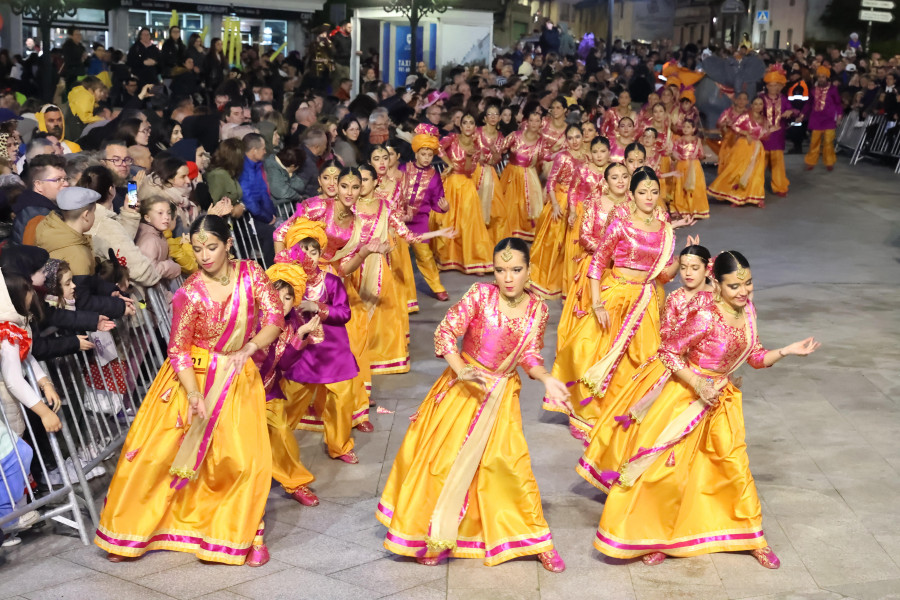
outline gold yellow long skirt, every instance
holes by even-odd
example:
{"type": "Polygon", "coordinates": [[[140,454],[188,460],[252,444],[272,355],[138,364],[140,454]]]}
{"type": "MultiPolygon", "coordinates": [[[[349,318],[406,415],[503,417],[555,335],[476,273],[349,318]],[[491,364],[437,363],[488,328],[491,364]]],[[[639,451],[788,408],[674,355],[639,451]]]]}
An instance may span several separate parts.
{"type": "Polygon", "coordinates": [[[681,160],[677,161],[675,169],[682,176],[674,177],[673,194],[670,210],[683,216],[690,215],[697,219],[709,219],[709,207],[707,195],[705,178],[701,162],[696,160],[681,160]],[[694,187],[688,191],[687,186],[692,183],[694,187]]]}
{"type": "Polygon", "coordinates": [[[500,177],[502,201],[497,211],[492,210],[491,232],[495,241],[511,236],[520,238],[530,242],[534,240],[535,222],[528,214],[528,198],[531,197],[532,202],[542,203],[542,190],[534,167],[524,167],[508,163],[500,177]],[[495,223],[494,214],[498,215],[495,223]],[[533,173],[528,173],[529,168],[533,173]]]}
{"type": "Polygon", "coordinates": [[[564,276],[565,243],[568,226],[568,187],[556,186],[555,190],[556,198],[561,210],[561,214],[555,221],[552,216],[552,203],[546,203],[537,222],[537,228],[531,254],[531,277],[533,289],[546,299],[553,299],[561,296],[564,276]]]}
{"type": "Polygon", "coordinates": [[[729,201],[736,205],[757,204],[765,198],[765,155],[760,141],[749,141],[744,137],[740,137],[734,143],[728,156],[727,163],[716,179],[708,186],[708,194],[720,200],[729,201]],[[747,183],[742,185],[742,179],[747,183]]]}
{"type": "MultiPolygon", "coordinates": [[[[360,299],[356,305],[358,313],[365,324],[366,332],[365,354],[372,374],[384,374],[405,373],[410,370],[410,361],[408,349],[409,327],[409,317],[406,308],[406,301],[403,291],[394,277],[387,257],[381,254],[382,268],[381,290],[375,307],[370,316],[363,306],[360,299]]],[[[346,284],[355,288],[358,296],[359,285],[361,280],[361,270],[357,270],[345,279],[346,284]]]]}
{"type": "Polygon", "coordinates": [[[480,198],[472,177],[457,173],[451,173],[443,181],[445,197],[449,205],[448,211],[443,214],[433,213],[434,218],[441,228],[451,227],[457,231],[455,239],[435,238],[432,243],[438,267],[442,270],[455,270],[468,274],[480,274],[493,271],[493,243],[484,222],[480,198]]]}
{"type": "Polygon", "coordinates": [[[410,247],[408,242],[398,235],[392,233],[392,241],[393,247],[390,253],[390,262],[392,266],[392,271],[399,287],[405,292],[407,312],[414,313],[419,311],[415,278],[410,255],[410,247]]]}
{"type": "Polygon", "coordinates": [[[729,160],[735,142],[737,137],[733,130],[728,129],[723,137],[718,150],[718,158],[717,175],[721,175],[725,168],[729,160]]]}
{"type": "Polygon", "coordinates": [[[639,427],[638,423],[629,418],[629,410],[635,403],[654,391],[661,391],[658,386],[664,386],[669,379],[671,374],[657,357],[652,357],[633,375],[631,380],[623,385],[619,393],[623,402],[604,406],[596,423],[590,434],[589,443],[576,466],[576,472],[589,483],[605,493],[609,493],[609,486],[602,476],[604,472],[618,471],[626,460],[633,456],[632,442],[639,427]],[[615,417],[623,417],[624,421],[616,421],[615,417]]]}
{"type": "Polygon", "coordinates": [[[272,398],[266,403],[267,425],[272,455],[272,463],[273,477],[288,493],[292,493],[300,487],[310,484],[315,478],[300,460],[300,449],[293,432],[304,416],[307,406],[299,402],[285,400],[283,392],[276,397],[272,398]]]}
{"type": "Polygon", "coordinates": [[[573,284],[581,262],[588,256],[580,241],[580,231],[584,214],[584,204],[580,202],[568,202],[570,214],[574,209],[575,215],[574,222],[571,226],[567,225],[564,239],[562,295],[565,300],[568,296],[570,288],[573,284]]]}
{"type": "MultiPolygon", "coordinates": [[[[272,458],[266,422],[265,391],[257,367],[249,360],[229,388],[208,450],[195,479],[178,491],[169,486],[174,477],[168,472],[187,429],[185,425],[189,404],[170,362],[166,361],[154,381],[129,430],[104,505],[94,543],[104,550],[121,556],[138,557],[149,551],[165,549],[195,554],[199,559],[237,565],[243,564],[259,531],[272,479],[272,458]]],[[[210,353],[205,349],[193,348],[192,355],[199,385],[203,390],[210,353]]]]}
{"type": "Polygon", "coordinates": [[[566,295],[557,331],[557,357],[563,347],[571,337],[573,330],[582,319],[592,318],[596,319],[592,313],[588,273],[592,256],[586,253],[582,247],[583,256],[575,258],[576,273],[566,295]]]}
{"type": "MultiPolygon", "coordinates": [[[[658,351],[660,340],[660,310],[663,300],[661,287],[651,282],[652,297],[636,330],[613,369],[604,397],[598,399],[586,384],[580,381],[588,369],[603,358],[613,345],[627,316],[637,300],[643,286],[620,277],[615,269],[606,269],[600,284],[606,298],[605,305],[610,317],[610,328],[601,328],[592,310],[568,323],[569,330],[559,347],[551,374],[569,387],[573,409],[568,415],[570,425],[588,434],[606,409],[617,410],[622,400],[619,393],[643,363],[658,351]]],[[[569,413],[565,409],[544,400],[543,410],[569,413]]],[[[590,297],[589,286],[582,296],[590,297]]],[[[568,317],[564,306],[563,316],[568,317]]]]}
{"type": "MultiPolygon", "coordinates": [[[[449,555],[453,557],[482,559],[485,565],[492,566],[520,556],[539,554],[553,549],[551,534],[543,514],[539,490],[531,468],[530,457],[524,435],[519,404],[520,379],[514,374],[507,383],[495,425],[468,493],[465,513],[461,517],[457,547],[449,555]]],[[[396,458],[376,512],[376,518],[389,529],[383,546],[391,552],[406,556],[437,556],[437,552],[427,552],[426,541],[431,515],[447,476],[479,408],[483,394],[477,386],[464,383],[451,384],[456,375],[448,368],[432,388],[419,408],[416,420],[411,423],[396,458]]]]}
{"type": "MultiPolygon", "coordinates": [[[[615,558],[632,558],[653,552],[682,557],[725,551],[747,551],[767,546],[762,527],[761,507],[747,456],[741,392],[729,383],[723,390],[719,406],[704,417],[700,424],[670,451],[662,453],[631,487],[613,486],[606,500],[594,545],[600,551],[615,558]]],[[[667,383],[631,439],[631,451],[651,446],[665,427],[697,398],[694,391],[675,379],[667,383]]]]}

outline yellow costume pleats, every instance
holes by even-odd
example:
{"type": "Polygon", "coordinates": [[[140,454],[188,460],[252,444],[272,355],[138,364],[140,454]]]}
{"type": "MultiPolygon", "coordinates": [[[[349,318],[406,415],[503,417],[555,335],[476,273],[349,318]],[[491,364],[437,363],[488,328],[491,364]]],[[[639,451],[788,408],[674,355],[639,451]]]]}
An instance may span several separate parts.
{"type": "MultiPolygon", "coordinates": [[[[105,551],[124,556],[138,557],[149,551],[163,549],[193,553],[200,559],[230,564],[243,564],[260,527],[272,480],[272,459],[266,421],[265,392],[257,367],[249,360],[229,386],[210,445],[196,478],[177,491],[169,486],[174,477],[168,472],[186,432],[187,398],[170,364],[167,360],[154,381],[128,433],[106,500],[94,542],[105,551]]],[[[198,383],[204,389],[209,351],[194,347],[192,352],[198,383]]]]}
{"type": "Polygon", "coordinates": [[[565,242],[568,225],[567,218],[568,208],[568,187],[557,186],[555,190],[556,198],[561,210],[561,215],[554,220],[552,216],[552,203],[548,202],[543,208],[540,216],[537,221],[537,228],[532,248],[531,265],[532,288],[544,298],[549,299],[561,297],[564,275],[565,242]]]}
{"type": "Polygon", "coordinates": [[[728,201],[737,205],[750,204],[757,204],[765,198],[764,180],[765,168],[765,158],[761,142],[757,141],[749,141],[744,137],[740,137],[734,142],[725,165],[717,178],[709,185],[708,194],[720,200],[728,201]]]}
{"type": "Polygon", "coordinates": [[[480,274],[492,271],[493,244],[484,222],[480,198],[472,177],[457,173],[452,173],[443,180],[445,197],[449,205],[448,212],[441,214],[432,212],[432,218],[437,228],[449,227],[456,230],[458,236],[453,239],[433,238],[432,243],[440,270],[455,270],[469,274],[480,274]]]}
{"type": "Polygon", "coordinates": [[[673,177],[673,195],[670,208],[672,212],[685,216],[691,215],[698,219],[704,219],[709,218],[709,208],[705,178],[701,162],[696,160],[678,160],[674,169],[679,173],[681,177],[673,177]]]}
{"type": "MultiPolygon", "coordinates": [[[[501,401],[495,424],[468,493],[455,547],[448,556],[483,559],[485,565],[496,565],[516,557],[542,553],[553,549],[552,538],[542,510],[539,490],[532,472],[530,458],[524,436],[518,398],[521,385],[517,374],[508,379],[501,401]]],[[[484,393],[477,385],[455,382],[454,372],[449,367],[436,383],[420,406],[415,421],[411,423],[396,458],[376,512],[376,518],[389,529],[384,544],[389,551],[406,556],[437,556],[439,551],[427,550],[426,538],[429,533],[430,519],[447,476],[479,410],[484,393]]]]}
{"type": "Polygon", "coordinates": [[[392,233],[392,248],[390,254],[390,261],[394,277],[398,285],[405,295],[406,299],[407,313],[414,313],[419,311],[414,273],[410,256],[410,246],[408,242],[398,235],[392,233]]]}
{"type": "Polygon", "coordinates": [[[771,183],[772,191],[777,194],[786,194],[789,190],[789,181],[786,174],[783,150],[775,150],[771,151],[766,151],[766,166],[771,170],[771,183]]]}
{"type": "MultiPolygon", "coordinates": [[[[762,528],[761,508],[748,460],[740,391],[729,383],[722,391],[719,406],[711,410],[692,431],[669,451],[662,452],[631,487],[613,486],[606,500],[594,546],[603,553],[618,558],[630,558],[657,551],[673,556],[688,556],[725,551],[743,551],[762,548],[767,545],[762,528]]],[[[669,423],[696,401],[695,391],[673,379],[667,383],[641,423],[634,431],[629,442],[629,455],[642,447],[651,447],[669,423]]]]}
{"type": "MultiPolygon", "coordinates": [[[[354,420],[354,412],[358,408],[359,400],[357,396],[358,386],[355,379],[340,382],[325,384],[302,383],[281,379],[281,388],[288,402],[297,406],[296,410],[305,415],[302,429],[323,431],[325,442],[328,448],[329,455],[333,458],[346,454],[354,448],[354,441],[351,436],[353,426],[357,424],[354,420]]],[[[368,411],[368,399],[366,398],[365,407],[368,411]]]]}
{"type": "Polygon", "coordinates": [[[563,270],[562,293],[563,299],[567,297],[581,263],[588,255],[580,243],[580,231],[584,213],[584,202],[575,203],[569,202],[569,211],[575,211],[574,223],[566,228],[563,253],[563,270]]]}
{"type": "Polygon", "coordinates": [[[508,163],[501,176],[501,189],[502,201],[497,211],[492,210],[491,232],[495,241],[511,236],[518,237],[527,241],[534,241],[535,221],[543,207],[542,189],[536,169],[532,167],[524,167],[508,163]]]}
{"type": "MultiPolygon", "coordinates": [[[[629,313],[641,294],[643,284],[626,280],[617,275],[616,269],[606,269],[601,284],[610,321],[610,328],[602,329],[590,308],[581,318],[568,319],[566,326],[570,328],[565,339],[560,336],[561,341],[553,367],[552,375],[566,384],[569,388],[573,413],[569,415],[569,424],[588,434],[610,403],[622,402],[619,392],[641,365],[657,351],[660,343],[660,309],[662,305],[661,287],[652,282],[652,296],[636,330],[618,359],[604,397],[596,398],[591,390],[580,380],[590,368],[601,360],[612,347],[629,313]]],[[[544,410],[562,412],[558,406],[544,402],[544,410]]],[[[563,317],[567,319],[571,317],[564,308],[563,317]]],[[[584,291],[582,297],[590,295],[589,289],[584,291]]]]}
{"type": "Polygon", "coordinates": [[[312,482],[315,478],[303,464],[300,459],[300,449],[293,432],[304,416],[307,406],[295,401],[288,401],[280,397],[274,397],[266,403],[266,416],[272,455],[272,463],[273,477],[289,493],[312,482]]]}

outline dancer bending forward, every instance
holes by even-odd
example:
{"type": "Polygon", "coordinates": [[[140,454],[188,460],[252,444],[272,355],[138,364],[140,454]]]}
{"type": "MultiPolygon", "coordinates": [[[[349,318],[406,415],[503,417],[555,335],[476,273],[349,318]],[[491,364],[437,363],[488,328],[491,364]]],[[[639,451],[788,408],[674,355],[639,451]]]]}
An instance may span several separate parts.
{"type": "Polygon", "coordinates": [[[668,556],[688,556],[727,551],[749,551],[766,568],[776,569],[781,564],[763,536],[761,508],[747,455],[741,393],[733,372],[746,361],[754,368],[769,367],[787,355],[807,356],[820,346],[812,337],[775,350],[766,350],[758,340],[755,308],[750,300],[754,284],[747,259],[734,250],[719,255],[714,263],[715,297],[698,294],[688,305],[686,315],[678,326],[664,329],[658,360],[651,360],[622,394],[632,400],[626,414],[599,422],[578,471],[589,483],[609,492],[593,546],[605,554],[617,558],[641,557],[646,564],[658,564],[668,556]],[[611,470],[599,471],[588,464],[604,454],[599,445],[612,448],[625,441],[628,457],[611,470]]]}
{"type": "Polygon", "coordinates": [[[529,250],[522,240],[507,238],[498,243],[493,256],[495,283],[476,283],[448,313],[435,332],[435,352],[450,364],[415,413],[395,461],[375,515],[388,529],[384,546],[396,554],[416,557],[421,564],[435,565],[446,557],[481,558],[488,567],[520,556],[537,555],[546,569],[559,573],[566,567],[555,549],[543,511],[523,431],[519,402],[520,380],[516,369],[519,365],[533,378],[543,382],[547,397],[562,403],[568,402],[565,386],[546,371],[540,353],[549,310],[540,297],[524,290],[529,276],[529,250]],[[463,350],[460,354],[455,340],[463,336],[463,350]]]}

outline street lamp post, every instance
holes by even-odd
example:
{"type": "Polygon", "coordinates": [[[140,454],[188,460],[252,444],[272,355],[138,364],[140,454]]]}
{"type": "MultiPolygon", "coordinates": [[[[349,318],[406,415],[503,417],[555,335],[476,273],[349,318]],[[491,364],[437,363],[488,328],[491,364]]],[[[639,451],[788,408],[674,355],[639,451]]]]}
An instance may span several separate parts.
{"type": "Polygon", "coordinates": [[[614,4],[614,0],[608,0],[608,9],[607,44],[607,50],[606,55],[607,63],[611,64],[612,51],[613,45],[613,22],[614,4]]]}
{"type": "Polygon", "coordinates": [[[12,13],[36,20],[41,32],[42,64],[42,83],[44,100],[52,102],[54,91],[52,74],[51,49],[51,27],[60,17],[67,16],[71,17],[75,15],[77,8],[72,0],[11,0],[12,13]]]}
{"type": "Polygon", "coordinates": [[[409,72],[413,73],[417,60],[416,54],[418,33],[417,31],[418,25],[421,19],[433,13],[444,13],[448,8],[448,0],[386,0],[386,3],[383,7],[386,12],[399,12],[406,16],[410,24],[411,31],[410,66],[409,72]]]}

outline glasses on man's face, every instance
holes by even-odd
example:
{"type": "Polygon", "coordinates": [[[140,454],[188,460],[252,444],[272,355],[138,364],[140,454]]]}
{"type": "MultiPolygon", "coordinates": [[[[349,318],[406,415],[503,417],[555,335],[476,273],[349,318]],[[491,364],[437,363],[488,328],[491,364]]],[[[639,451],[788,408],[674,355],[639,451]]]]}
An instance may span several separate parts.
{"type": "Polygon", "coordinates": [[[122,157],[112,157],[114,158],[100,159],[105,162],[113,164],[114,166],[129,165],[133,165],[134,161],[131,157],[120,158],[122,157]]]}
{"type": "Polygon", "coordinates": [[[45,182],[50,182],[58,184],[61,184],[68,181],[68,177],[56,177],[58,178],[43,179],[39,180],[45,182]]]}

